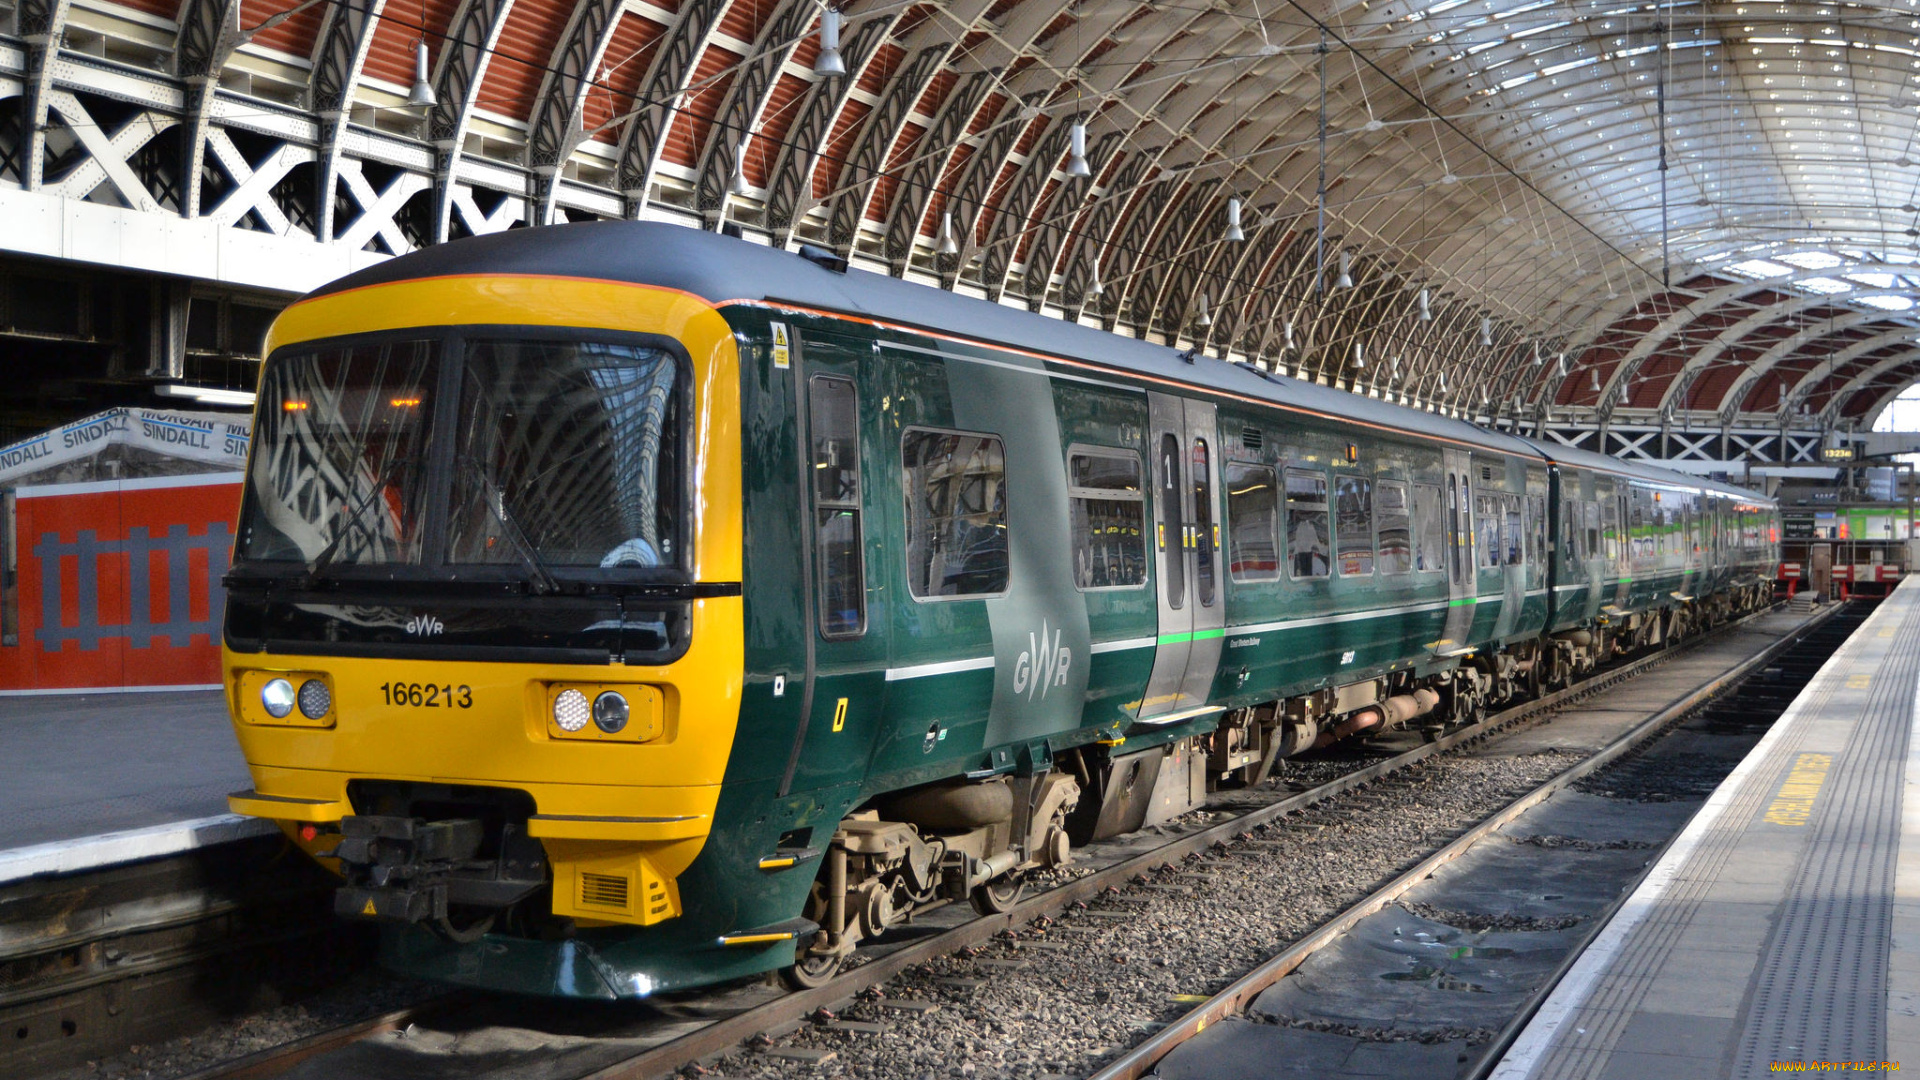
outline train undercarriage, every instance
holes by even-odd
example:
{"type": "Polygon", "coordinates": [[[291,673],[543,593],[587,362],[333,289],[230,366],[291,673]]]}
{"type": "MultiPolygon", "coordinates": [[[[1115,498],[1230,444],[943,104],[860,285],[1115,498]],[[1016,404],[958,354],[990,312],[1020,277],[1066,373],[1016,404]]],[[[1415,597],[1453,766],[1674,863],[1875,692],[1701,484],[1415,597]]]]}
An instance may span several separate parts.
{"type": "Polygon", "coordinates": [[[933,904],[967,900],[983,913],[1005,911],[1018,902],[1028,873],[1066,866],[1075,847],[1168,821],[1199,807],[1211,791],[1263,784],[1279,760],[1337,742],[1414,728],[1429,738],[1477,721],[1496,706],[1557,691],[1615,658],[1670,644],[1760,608],[1770,600],[1765,582],[1641,612],[1604,614],[1593,625],[1507,645],[1497,651],[1468,656],[1449,669],[1422,675],[1404,671],[1229,711],[1213,731],[1136,752],[1099,744],[1066,751],[1038,775],[949,782],[886,796],[844,820],[834,835],[805,915],[821,929],[796,951],[796,964],[782,975],[791,986],[810,987],[831,978],[860,941],[878,936],[933,904]]]}

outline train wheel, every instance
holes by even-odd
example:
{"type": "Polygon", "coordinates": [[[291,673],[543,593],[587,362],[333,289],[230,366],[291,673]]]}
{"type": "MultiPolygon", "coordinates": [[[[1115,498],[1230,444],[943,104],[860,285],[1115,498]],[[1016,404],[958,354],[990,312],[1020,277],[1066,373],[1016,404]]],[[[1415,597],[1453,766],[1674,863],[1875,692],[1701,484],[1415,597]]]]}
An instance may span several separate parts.
{"type": "Polygon", "coordinates": [[[823,985],[837,975],[843,963],[844,955],[838,953],[828,956],[807,952],[799,955],[795,964],[780,971],[781,980],[792,990],[807,990],[823,985]]]}
{"type": "Polygon", "coordinates": [[[976,911],[983,915],[1000,914],[1012,909],[1024,895],[1026,883],[1023,876],[1010,874],[975,887],[968,898],[976,911]]]}

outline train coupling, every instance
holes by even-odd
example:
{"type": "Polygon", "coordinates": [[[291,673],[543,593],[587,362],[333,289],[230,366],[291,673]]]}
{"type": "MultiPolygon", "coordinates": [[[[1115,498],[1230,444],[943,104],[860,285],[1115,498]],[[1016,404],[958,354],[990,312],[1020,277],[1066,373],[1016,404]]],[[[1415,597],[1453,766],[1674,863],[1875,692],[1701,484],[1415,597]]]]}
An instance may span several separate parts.
{"type": "Polygon", "coordinates": [[[335,911],[342,916],[405,923],[446,923],[450,905],[492,909],[506,908],[546,884],[547,869],[542,846],[515,823],[500,824],[491,838],[486,822],[473,818],[428,821],[420,818],[382,815],[359,815],[342,818],[340,843],[331,856],[339,859],[347,883],[335,892],[335,911]]]}

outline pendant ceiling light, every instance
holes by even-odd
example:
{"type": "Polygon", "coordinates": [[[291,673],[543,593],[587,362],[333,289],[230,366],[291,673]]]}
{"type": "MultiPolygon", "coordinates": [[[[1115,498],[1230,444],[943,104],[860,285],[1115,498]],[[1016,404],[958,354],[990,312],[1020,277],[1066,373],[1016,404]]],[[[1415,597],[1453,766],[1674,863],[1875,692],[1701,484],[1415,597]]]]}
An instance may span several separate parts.
{"type": "Polygon", "coordinates": [[[1487,316],[1482,316],[1480,322],[1480,335],[1482,347],[1491,347],[1493,343],[1491,318],[1487,316]]]}
{"type": "Polygon", "coordinates": [[[1597,369],[1590,371],[1590,385],[1593,392],[1598,393],[1603,389],[1597,369]]]}
{"type": "Polygon", "coordinates": [[[1432,322],[1432,316],[1430,305],[1430,289],[1423,287],[1418,291],[1418,308],[1420,322],[1432,322]]]}
{"type": "Polygon", "coordinates": [[[1343,249],[1340,254],[1340,271],[1335,283],[1336,288],[1348,289],[1354,287],[1354,282],[1351,273],[1351,253],[1343,249]]]}
{"type": "Polygon", "coordinates": [[[1228,226],[1225,239],[1230,242],[1240,242],[1246,240],[1241,221],[1242,205],[1239,197],[1229,197],[1227,205],[1227,218],[1228,226]]]}
{"type": "Polygon", "coordinates": [[[1287,320],[1283,323],[1284,345],[1284,349],[1289,350],[1295,350],[1294,324],[1292,320],[1287,320]]]}
{"type": "Polygon", "coordinates": [[[813,75],[821,78],[843,76],[848,72],[839,51],[841,26],[843,17],[841,12],[831,7],[822,12],[819,29],[820,48],[813,66],[813,75]]]}
{"type": "Polygon", "coordinates": [[[1209,302],[1208,295],[1204,292],[1198,297],[1197,315],[1195,319],[1195,326],[1205,328],[1212,326],[1212,321],[1209,311],[1209,302]]]}
{"type": "Polygon", "coordinates": [[[416,42],[416,76],[407,101],[409,106],[420,107],[431,107],[437,104],[437,97],[429,80],[430,57],[426,41],[422,38],[416,42]]]}
{"type": "Polygon", "coordinates": [[[1087,177],[1091,175],[1091,170],[1085,155],[1086,127],[1084,123],[1076,121],[1070,128],[1070,142],[1069,155],[1066,172],[1069,177],[1087,177]]]}
{"type": "Polygon", "coordinates": [[[1544,360],[1537,341],[1532,344],[1532,359],[1531,363],[1534,368],[1539,368],[1543,366],[1544,360]]]}
{"type": "MultiPolygon", "coordinates": [[[[960,250],[955,236],[952,212],[948,210],[943,212],[942,222],[938,240],[938,251],[939,255],[957,256],[960,250]]],[[[1094,295],[1098,295],[1098,283],[1096,278],[1094,295]]]]}
{"type": "Polygon", "coordinates": [[[1363,345],[1359,342],[1355,342],[1353,350],[1353,354],[1352,367],[1357,370],[1363,370],[1367,367],[1364,357],[1363,345]]]}
{"type": "Polygon", "coordinates": [[[1558,353],[1557,360],[1557,372],[1558,376],[1563,378],[1568,375],[1570,368],[1567,358],[1567,354],[1563,351],[1558,353]]]}
{"type": "Polygon", "coordinates": [[[750,145],[750,135],[740,142],[733,167],[730,183],[730,192],[736,196],[744,196],[748,194],[750,189],[744,169],[744,165],[750,145]]]}

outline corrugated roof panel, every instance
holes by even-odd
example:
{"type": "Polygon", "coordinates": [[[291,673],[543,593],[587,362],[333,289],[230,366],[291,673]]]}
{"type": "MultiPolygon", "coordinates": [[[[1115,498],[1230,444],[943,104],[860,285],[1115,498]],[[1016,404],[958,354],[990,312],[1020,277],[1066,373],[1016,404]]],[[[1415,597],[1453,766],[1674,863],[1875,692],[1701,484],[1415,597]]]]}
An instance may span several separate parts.
{"type": "MultiPolygon", "coordinates": [[[[737,66],[742,58],[739,54],[717,46],[708,46],[687,85],[700,88],[680,96],[680,105],[669,127],[663,150],[663,160],[685,167],[694,167],[702,147],[713,132],[716,114],[727,98],[727,92],[737,75],[737,66]]],[[[743,132],[719,132],[719,136],[738,142],[743,132]]]]}
{"type": "MultiPolygon", "coordinates": [[[[634,109],[634,96],[664,36],[666,26],[627,11],[621,15],[613,30],[596,79],[597,85],[588,93],[584,113],[585,128],[593,130],[634,109]]],[[[616,124],[592,136],[596,141],[616,143],[626,125],[616,124]]]]}
{"type": "MultiPolygon", "coordinates": [[[[298,11],[277,25],[257,32],[251,39],[253,43],[302,57],[311,56],[315,40],[328,9],[325,4],[317,4],[303,11],[298,11]]],[[[255,28],[290,6],[282,0],[242,0],[240,24],[243,29],[255,28]]]]}
{"type": "Polygon", "coordinates": [[[572,9],[570,4],[521,0],[510,7],[476,101],[477,108],[514,121],[530,124],[537,94],[556,50],[562,43],[572,9]]]}

